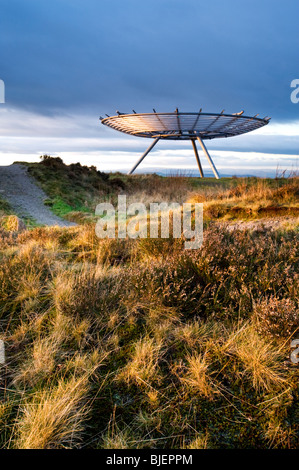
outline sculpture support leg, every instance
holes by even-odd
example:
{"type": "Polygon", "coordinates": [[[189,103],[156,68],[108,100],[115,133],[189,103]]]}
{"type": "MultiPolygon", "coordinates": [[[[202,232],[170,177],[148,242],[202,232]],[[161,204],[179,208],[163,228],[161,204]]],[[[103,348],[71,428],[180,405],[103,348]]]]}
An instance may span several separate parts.
{"type": "Polygon", "coordinates": [[[219,179],[219,175],[217,170],[205,146],[205,145],[202,140],[198,135],[197,138],[202,148],[202,149],[206,156],[208,160],[214,174],[216,179],[219,179]]]}
{"type": "Polygon", "coordinates": [[[198,166],[201,178],[202,177],[204,177],[204,175],[201,163],[199,157],[196,145],[194,140],[192,138],[191,140],[194,151],[198,166]]]}
{"type": "Polygon", "coordinates": [[[146,156],[152,149],[155,146],[159,139],[159,137],[157,137],[151,144],[141,157],[128,173],[128,175],[131,175],[136,169],[146,156]]]}

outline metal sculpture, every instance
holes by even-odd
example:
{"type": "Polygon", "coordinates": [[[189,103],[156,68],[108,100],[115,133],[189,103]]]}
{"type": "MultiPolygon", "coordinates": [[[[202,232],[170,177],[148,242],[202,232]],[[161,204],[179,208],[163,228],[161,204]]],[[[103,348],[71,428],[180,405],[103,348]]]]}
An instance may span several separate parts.
{"type": "Polygon", "coordinates": [[[116,116],[100,117],[101,123],[114,129],[132,135],[155,139],[128,173],[132,174],[150,151],[151,151],[160,139],[175,140],[191,140],[199,170],[200,176],[203,177],[204,175],[196,145],[196,139],[199,143],[204,153],[207,158],[216,179],[219,179],[219,174],[207,149],[203,141],[209,139],[231,137],[252,131],[261,127],[269,123],[270,118],[266,117],[262,119],[257,117],[258,115],[252,117],[243,115],[243,111],[233,114],[225,114],[224,110],[220,113],[216,114],[212,113],[193,112],[189,113],[181,112],[177,109],[171,113],[157,113],[154,108],[152,113],[137,113],[133,110],[133,114],[125,114],[118,111],[116,116]]]}

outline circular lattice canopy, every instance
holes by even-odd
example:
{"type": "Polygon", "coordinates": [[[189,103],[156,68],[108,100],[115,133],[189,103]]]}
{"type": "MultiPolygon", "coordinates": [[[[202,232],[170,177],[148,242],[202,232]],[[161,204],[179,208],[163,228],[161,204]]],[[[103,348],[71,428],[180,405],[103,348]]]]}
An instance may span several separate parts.
{"type": "Polygon", "coordinates": [[[263,118],[244,116],[242,112],[234,114],[224,114],[223,112],[218,114],[197,112],[186,113],[177,111],[170,113],[140,113],[126,114],[118,113],[118,115],[100,118],[102,124],[106,125],[116,130],[135,136],[179,140],[194,139],[198,137],[202,139],[209,139],[234,136],[249,132],[268,124],[270,117],[263,118]]]}

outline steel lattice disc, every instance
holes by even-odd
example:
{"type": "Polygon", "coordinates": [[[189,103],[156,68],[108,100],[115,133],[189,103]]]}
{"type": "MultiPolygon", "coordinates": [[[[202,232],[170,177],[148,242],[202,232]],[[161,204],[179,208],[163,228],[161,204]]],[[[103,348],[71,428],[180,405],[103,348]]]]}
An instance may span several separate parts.
{"type": "Polygon", "coordinates": [[[243,116],[243,112],[234,114],[226,114],[222,113],[218,114],[206,113],[186,113],[177,111],[170,113],[148,113],[120,114],[101,119],[101,123],[124,133],[141,137],[180,140],[185,140],[199,137],[202,139],[208,139],[228,137],[234,136],[249,132],[268,124],[270,118],[262,118],[243,116]]]}

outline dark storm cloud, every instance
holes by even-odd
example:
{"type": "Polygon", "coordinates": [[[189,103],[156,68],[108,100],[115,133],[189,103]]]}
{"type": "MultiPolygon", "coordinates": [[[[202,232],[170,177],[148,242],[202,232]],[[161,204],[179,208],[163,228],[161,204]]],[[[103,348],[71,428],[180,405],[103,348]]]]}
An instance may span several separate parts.
{"type": "Polygon", "coordinates": [[[148,2],[133,0],[53,0],[49,2],[38,0],[2,0],[0,16],[1,35],[0,40],[1,59],[0,76],[6,82],[6,102],[16,107],[31,109],[42,114],[57,114],[76,110],[99,114],[114,113],[117,108],[128,113],[133,108],[139,111],[151,111],[152,106],[161,111],[173,110],[176,106],[185,110],[196,110],[200,107],[213,112],[224,108],[230,113],[245,108],[247,113],[270,115],[277,120],[299,119],[299,107],[290,102],[290,81],[298,77],[299,42],[298,27],[299,6],[297,0],[274,1],[270,0],[243,2],[236,0],[216,0],[209,2],[197,0],[152,0],[148,2]]]}
{"type": "MultiPolygon", "coordinates": [[[[299,104],[293,104],[290,99],[292,80],[298,78],[299,41],[298,22],[299,5],[297,0],[253,0],[249,1],[231,0],[148,0],[1,0],[0,17],[0,78],[5,81],[6,103],[0,105],[0,164],[9,164],[16,160],[38,161],[40,155],[46,153],[62,156],[67,163],[79,161],[83,163],[100,165],[100,169],[127,170],[150,143],[147,139],[139,139],[119,133],[99,124],[98,115],[114,114],[117,109],[123,112],[149,112],[154,108],[162,112],[175,110],[195,111],[202,107],[205,112],[236,112],[244,109],[246,113],[273,116],[270,125],[258,131],[231,139],[215,139],[207,144],[221,171],[235,169],[275,172],[276,166],[292,168],[298,164],[299,132],[299,104]]],[[[160,142],[141,168],[196,168],[193,152],[189,143],[160,142]]]]}

